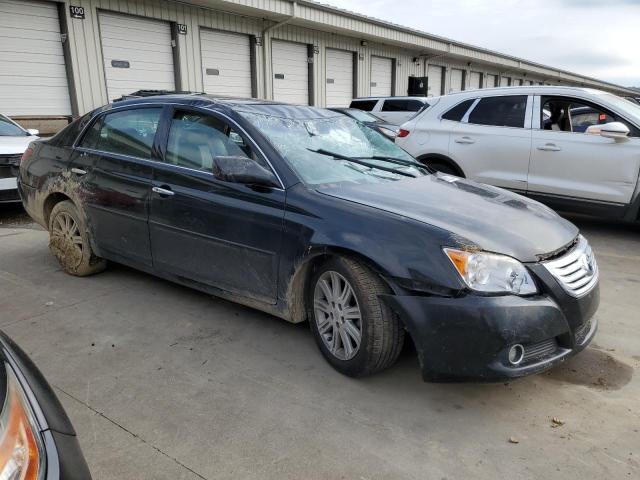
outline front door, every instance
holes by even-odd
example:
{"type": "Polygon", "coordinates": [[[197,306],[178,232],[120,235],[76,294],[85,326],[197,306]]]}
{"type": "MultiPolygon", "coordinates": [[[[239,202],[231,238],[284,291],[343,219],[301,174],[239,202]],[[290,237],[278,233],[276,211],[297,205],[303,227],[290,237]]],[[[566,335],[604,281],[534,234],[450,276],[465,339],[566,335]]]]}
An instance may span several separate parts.
{"type": "Polygon", "coordinates": [[[618,140],[585,133],[589,126],[623,120],[610,110],[581,99],[557,96],[543,96],[536,99],[531,161],[528,179],[528,189],[531,194],[538,194],[622,205],[630,202],[637,183],[640,167],[640,130],[626,122],[631,131],[628,138],[618,140]]]}
{"type": "Polygon", "coordinates": [[[150,207],[150,234],[154,267],[181,277],[219,288],[229,292],[271,303],[276,303],[278,255],[280,248],[285,201],[285,191],[277,188],[254,188],[248,185],[224,182],[213,176],[213,160],[215,156],[247,157],[270,168],[247,137],[227,121],[212,114],[193,110],[176,110],[170,112],[164,161],[154,169],[153,190],[150,207]]]}
{"type": "Polygon", "coordinates": [[[155,136],[162,112],[161,106],[112,111],[97,118],[89,128],[74,153],[70,165],[70,176],[78,182],[85,212],[95,241],[101,254],[111,259],[147,266],[151,266],[151,256],[148,226],[148,203],[151,186],[152,168],[156,155],[153,148],[155,136]]]}
{"type": "Polygon", "coordinates": [[[522,192],[526,190],[531,144],[531,100],[525,95],[507,95],[481,98],[462,120],[453,127],[450,137],[449,148],[450,157],[463,168],[465,175],[472,180],[522,192]]]}

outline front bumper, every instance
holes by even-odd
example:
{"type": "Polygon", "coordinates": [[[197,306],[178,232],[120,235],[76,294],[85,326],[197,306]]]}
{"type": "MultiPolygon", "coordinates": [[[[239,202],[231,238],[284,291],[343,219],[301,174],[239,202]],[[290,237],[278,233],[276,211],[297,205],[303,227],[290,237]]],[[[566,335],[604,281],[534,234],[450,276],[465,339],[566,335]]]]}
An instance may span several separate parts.
{"type": "Polygon", "coordinates": [[[500,296],[489,297],[469,294],[462,297],[408,296],[388,295],[383,297],[401,318],[414,341],[425,381],[460,380],[468,379],[493,381],[524,376],[540,372],[560,363],[584,349],[595,335],[597,324],[593,316],[599,305],[599,286],[595,286],[587,295],[578,299],[565,294],[559,285],[536,297],[500,296]],[[517,365],[512,365],[508,358],[508,350],[517,343],[525,348],[525,358],[517,365]]]}
{"type": "Polygon", "coordinates": [[[37,368],[24,352],[0,331],[0,360],[6,361],[15,374],[33,411],[44,450],[44,480],[91,480],[91,476],[77,439],[75,432],[66,414],[51,387],[37,368]]]}

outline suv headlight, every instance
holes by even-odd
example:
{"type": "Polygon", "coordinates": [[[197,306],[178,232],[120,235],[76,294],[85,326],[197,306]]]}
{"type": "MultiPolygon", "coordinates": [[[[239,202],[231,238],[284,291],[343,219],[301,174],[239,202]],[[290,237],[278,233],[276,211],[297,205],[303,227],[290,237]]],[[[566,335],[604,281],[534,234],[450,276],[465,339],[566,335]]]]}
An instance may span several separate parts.
{"type": "Polygon", "coordinates": [[[507,293],[519,295],[530,295],[538,292],[535,282],[523,264],[508,256],[482,252],[471,252],[449,248],[445,248],[444,252],[451,261],[465,283],[472,290],[485,293],[507,293]]]}
{"type": "Polygon", "coordinates": [[[44,457],[41,438],[28,402],[24,393],[10,365],[4,364],[0,368],[5,368],[7,376],[7,388],[5,400],[0,417],[0,480],[35,480],[41,477],[43,470],[41,462],[44,457]]]}

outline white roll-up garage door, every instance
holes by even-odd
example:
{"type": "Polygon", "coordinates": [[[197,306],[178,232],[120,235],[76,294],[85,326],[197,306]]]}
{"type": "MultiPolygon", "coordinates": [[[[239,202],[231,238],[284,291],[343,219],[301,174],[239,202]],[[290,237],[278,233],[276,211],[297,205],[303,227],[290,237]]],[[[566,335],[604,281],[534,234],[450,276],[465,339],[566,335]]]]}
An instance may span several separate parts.
{"type": "Polygon", "coordinates": [[[101,39],[108,96],[109,101],[142,89],[175,90],[175,78],[170,23],[124,15],[108,13],[100,13],[99,18],[101,39]]]}
{"type": "Polygon", "coordinates": [[[353,52],[331,49],[326,49],[326,107],[348,107],[353,97],[353,52]]]}
{"type": "Polygon", "coordinates": [[[433,65],[428,65],[428,96],[438,96],[442,95],[442,67],[433,65]]]}
{"type": "Polygon", "coordinates": [[[391,59],[382,57],[372,56],[371,59],[371,87],[370,96],[392,96],[392,84],[393,64],[391,59]]]}
{"type": "Polygon", "coordinates": [[[509,86],[511,82],[509,77],[505,77],[504,76],[500,77],[500,87],[504,87],[509,86]]]}
{"type": "Polygon", "coordinates": [[[6,0],[0,0],[0,112],[11,116],[32,115],[50,116],[71,114],[70,98],[63,52],[57,6],[55,2],[45,2],[6,0]]]}
{"type": "Polygon", "coordinates": [[[463,90],[463,71],[459,69],[451,69],[450,88],[450,93],[458,92],[463,90]]]}
{"type": "Polygon", "coordinates": [[[309,103],[308,48],[306,44],[295,43],[277,40],[273,40],[272,45],[273,92],[274,100],[290,103],[308,105],[309,103]]]}
{"type": "Polygon", "coordinates": [[[252,76],[250,45],[250,36],[242,34],[202,29],[200,33],[201,41],[201,50],[204,92],[211,94],[234,96],[247,98],[252,96],[252,76]]]}
{"type": "Polygon", "coordinates": [[[473,89],[477,89],[481,88],[482,82],[482,74],[479,72],[470,72],[470,88],[473,89]]]}

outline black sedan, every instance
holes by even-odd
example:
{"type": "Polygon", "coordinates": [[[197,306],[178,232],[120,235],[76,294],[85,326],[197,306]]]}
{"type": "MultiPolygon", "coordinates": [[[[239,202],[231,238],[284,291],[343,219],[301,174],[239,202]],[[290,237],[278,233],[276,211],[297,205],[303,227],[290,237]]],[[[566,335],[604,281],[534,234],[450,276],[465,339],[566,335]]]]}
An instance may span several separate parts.
{"type": "Polygon", "coordinates": [[[350,108],[331,108],[330,110],[344,114],[354,119],[363,123],[370,128],[371,128],[391,139],[395,139],[399,131],[399,126],[391,124],[367,112],[358,109],[350,108]]]}
{"type": "Polygon", "coordinates": [[[60,403],[49,385],[37,368],[20,348],[0,331],[0,479],[49,480],[90,480],[91,476],[77,440],[75,432],[60,403]]]}
{"type": "Polygon", "coordinates": [[[385,369],[396,361],[408,331],[416,347],[424,379],[517,377],[543,370],[584,349],[596,332],[596,323],[591,320],[599,302],[598,270],[591,248],[575,226],[540,204],[506,191],[430,171],[381,134],[348,117],[329,110],[259,101],[176,95],[129,100],[91,112],[49,140],[37,142],[24,155],[20,170],[19,187],[25,208],[34,219],[50,231],[50,248],[66,272],[80,276],[98,273],[112,260],[268,312],[295,323],[308,320],[317,343],[328,362],[344,375],[361,376],[385,369]]]}

